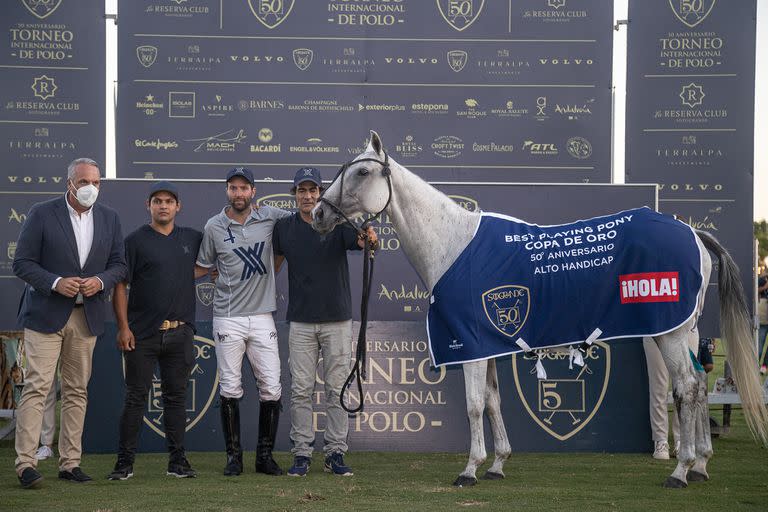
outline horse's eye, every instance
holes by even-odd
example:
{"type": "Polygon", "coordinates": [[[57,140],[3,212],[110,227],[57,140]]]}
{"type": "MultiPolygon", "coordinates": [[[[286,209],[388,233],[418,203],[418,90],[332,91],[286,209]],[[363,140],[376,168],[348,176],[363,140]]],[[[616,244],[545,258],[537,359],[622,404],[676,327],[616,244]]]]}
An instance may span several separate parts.
{"type": "Polygon", "coordinates": [[[361,176],[365,176],[369,174],[369,170],[365,168],[360,168],[362,169],[358,170],[358,175],[361,176]]]}

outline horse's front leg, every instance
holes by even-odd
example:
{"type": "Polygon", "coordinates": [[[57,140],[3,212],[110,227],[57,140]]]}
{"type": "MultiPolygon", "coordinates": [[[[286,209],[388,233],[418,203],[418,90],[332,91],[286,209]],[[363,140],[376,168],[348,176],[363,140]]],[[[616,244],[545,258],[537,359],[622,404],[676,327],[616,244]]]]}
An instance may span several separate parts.
{"type": "Polygon", "coordinates": [[[495,459],[492,465],[486,472],[483,478],[492,480],[504,478],[503,466],[505,461],[510,457],[511,449],[500,407],[500,397],[495,360],[491,359],[488,363],[486,381],[485,397],[487,409],[487,413],[490,423],[494,438],[495,459]]]}
{"type": "Polygon", "coordinates": [[[470,430],[471,444],[468,462],[464,470],[452,484],[459,487],[477,484],[476,471],[477,467],[485,461],[486,457],[482,416],[485,406],[485,389],[486,385],[487,361],[478,361],[480,362],[467,363],[463,365],[465,384],[466,401],[470,430]]]}

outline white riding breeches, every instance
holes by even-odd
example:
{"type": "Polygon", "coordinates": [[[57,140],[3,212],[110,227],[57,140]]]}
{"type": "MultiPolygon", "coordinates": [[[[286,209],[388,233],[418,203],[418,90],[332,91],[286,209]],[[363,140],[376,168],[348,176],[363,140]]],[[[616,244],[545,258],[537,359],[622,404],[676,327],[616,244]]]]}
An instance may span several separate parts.
{"type": "Polygon", "coordinates": [[[244,317],[213,317],[213,334],[219,374],[221,396],[229,398],[239,398],[243,397],[242,375],[243,355],[247,356],[254,373],[259,391],[260,401],[275,401],[281,398],[281,373],[277,334],[272,314],[267,313],[244,317]]]}

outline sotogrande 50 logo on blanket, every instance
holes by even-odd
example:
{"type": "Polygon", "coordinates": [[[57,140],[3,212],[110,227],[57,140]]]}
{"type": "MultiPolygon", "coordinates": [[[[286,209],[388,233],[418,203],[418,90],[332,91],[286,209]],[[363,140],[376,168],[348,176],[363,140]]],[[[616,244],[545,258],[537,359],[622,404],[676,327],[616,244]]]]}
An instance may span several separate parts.
{"type": "Polygon", "coordinates": [[[530,291],[526,286],[512,285],[504,285],[488,290],[482,294],[483,307],[487,318],[496,329],[506,336],[513,337],[521,330],[527,320],[530,309],[530,291]]]}
{"type": "Polygon", "coordinates": [[[611,364],[611,350],[608,344],[598,341],[589,348],[584,358],[584,367],[570,366],[568,353],[550,353],[542,357],[548,377],[541,380],[537,378],[535,364],[537,359],[521,354],[512,355],[512,364],[516,388],[524,407],[535,423],[551,436],[561,441],[565,441],[574,436],[590,422],[599,410],[607,390],[610,376],[611,364]]]}

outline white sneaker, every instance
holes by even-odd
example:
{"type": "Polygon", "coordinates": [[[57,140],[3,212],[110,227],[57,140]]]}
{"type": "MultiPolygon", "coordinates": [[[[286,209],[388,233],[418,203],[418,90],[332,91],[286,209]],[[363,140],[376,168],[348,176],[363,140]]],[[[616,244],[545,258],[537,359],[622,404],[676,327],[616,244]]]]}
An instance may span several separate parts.
{"type": "Polygon", "coordinates": [[[54,454],[51,448],[45,445],[39,447],[37,451],[35,456],[38,461],[45,460],[54,456],[54,454]]]}
{"type": "Polygon", "coordinates": [[[653,458],[661,460],[667,460],[670,458],[669,447],[668,443],[665,441],[655,441],[655,448],[653,454],[653,458]]]}

